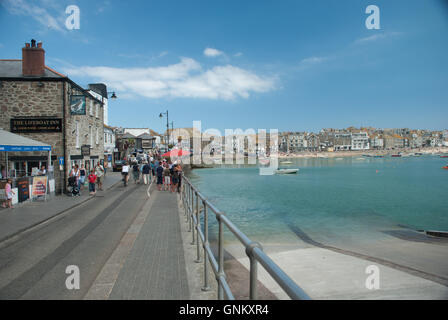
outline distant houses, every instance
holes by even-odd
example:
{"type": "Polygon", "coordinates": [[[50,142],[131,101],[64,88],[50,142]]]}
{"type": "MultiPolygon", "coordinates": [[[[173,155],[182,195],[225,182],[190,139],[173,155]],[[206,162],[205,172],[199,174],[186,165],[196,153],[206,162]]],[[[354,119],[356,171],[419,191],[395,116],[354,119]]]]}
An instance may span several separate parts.
{"type": "Polygon", "coordinates": [[[351,151],[374,150],[389,150],[405,148],[415,149],[416,148],[448,146],[448,130],[440,131],[418,130],[413,130],[406,128],[392,129],[358,128],[351,127],[344,129],[338,129],[328,128],[322,129],[319,133],[301,132],[283,132],[279,133],[278,143],[279,151],[286,153],[324,151],[351,151]]]}

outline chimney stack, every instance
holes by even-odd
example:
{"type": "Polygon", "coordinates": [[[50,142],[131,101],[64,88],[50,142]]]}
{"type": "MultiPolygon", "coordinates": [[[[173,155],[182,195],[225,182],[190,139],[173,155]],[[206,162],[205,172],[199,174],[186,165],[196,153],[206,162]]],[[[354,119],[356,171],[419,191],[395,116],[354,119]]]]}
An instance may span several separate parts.
{"type": "Polygon", "coordinates": [[[42,47],[42,43],[40,42],[36,45],[36,40],[32,39],[31,43],[26,43],[22,50],[22,72],[24,76],[40,76],[44,75],[45,71],[45,51],[42,47]]]}

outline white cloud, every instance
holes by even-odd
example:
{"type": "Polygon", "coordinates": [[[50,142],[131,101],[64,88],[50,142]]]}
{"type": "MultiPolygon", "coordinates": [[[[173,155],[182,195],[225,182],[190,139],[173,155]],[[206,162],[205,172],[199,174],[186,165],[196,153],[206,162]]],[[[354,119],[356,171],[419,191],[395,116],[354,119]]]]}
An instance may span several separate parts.
{"type": "Polygon", "coordinates": [[[206,48],[203,53],[204,53],[205,56],[210,57],[216,57],[224,54],[223,53],[223,52],[213,48],[206,48]]]}
{"type": "Polygon", "coordinates": [[[87,66],[76,68],[65,68],[64,72],[70,76],[88,77],[105,83],[119,92],[121,96],[131,94],[148,98],[162,98],[166,97],[195,98],[232,100],[238,97],[247,98],[254,92],[266,92],[275,89],[275,79],[267,77],[261,77],[249,71],[231,65],[217,66],[207,70],[203,70],[200,64],[191,58],[182,58],[179,63],[161,67],[137,68],[116,68],[101,66],[91,67],[87,66]]]}
{"type": "Polygon", "coordinates": [[[312,57],[306,58],[302,60],[301,59],[301,64],[306,65],[308,65],[317,64],[325,61],[328,60],[328,57],[318,57],[314,56],[312,57]]]}
{"type": "Polygon", "coordinates": [[[355,42],[353,43],[360,44],[367,43],[376,41],[378,40],[387,38],[395,36],[399,36],[403,34],[402,32],[390,32],[386,33],[377,33],[367,37],[362,38],[355,40],[355,42]]]}
{"type": "Polygon", "coordinates": [[[58,16],[52,15],[45,7],[54,11],[58,11],[57,8],[59,8],[58,3],[52,0],[41,0],[39,3],[22,0],[2,0],[1,3],[11,14],[18,15],[30,16],[40,24],[46,29],[53,29],[62,32],[67,32],[63,27],[64,20],[64,16],[62,13],[58,16]]]}

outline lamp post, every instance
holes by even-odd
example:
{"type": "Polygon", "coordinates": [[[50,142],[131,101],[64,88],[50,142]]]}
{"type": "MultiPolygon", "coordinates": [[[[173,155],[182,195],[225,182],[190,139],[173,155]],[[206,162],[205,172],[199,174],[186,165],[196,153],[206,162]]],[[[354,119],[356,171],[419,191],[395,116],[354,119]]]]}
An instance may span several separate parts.
{"type": "Polygon", "coordinates": [[[169,133],[169,117],[168,110],[165,112],[163,112],[159,114],[159,118],[163,118],[163,114],[164,116],[166,113],[167,123],[167,134],[166,138],[167,136],[166,143],[166,153],[168,150],[168,143],[170,134],[169,133]]]}

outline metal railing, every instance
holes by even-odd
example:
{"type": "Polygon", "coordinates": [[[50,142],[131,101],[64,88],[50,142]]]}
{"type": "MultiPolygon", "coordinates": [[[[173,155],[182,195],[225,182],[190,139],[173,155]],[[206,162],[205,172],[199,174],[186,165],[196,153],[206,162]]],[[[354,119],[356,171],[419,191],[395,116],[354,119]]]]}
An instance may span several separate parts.
{"type": "Polygon", "coordinates": [[[275,281],[285,292],[292,299],[307,300],[311,298],[264,252],[260,244],[251,240],[232,223],[224,213],[219,210],[204,197],[199,191],[185,176],[183,176],[181,197],[189,233],[192,232],[192,245],[196,244],[197,250],[197,257],[195,262],[201,263],[201,246],[203,251],[204,275],[204,284],[201,290],[206,291],[210,290],[208,282],[208,273],[209,275],[208,262],[209,262],[217,281],[218,289],[218,300],[224,300],[224,294],[227,299],[231,300],[235,299],[228,283],[224,269],[224,226],[228,228],[233,234],[243,245],[250,262],[250,300],[257,300],[258,263],[260,263],[275,281]],[[209,210],[214,214],[218,222],[218,262],[216,259],[210,247],[208,230],[209,226],[208,219],[209,219],[208,212],[209,210]],[[203,219],[203,230],[201,227],[201,212],[203,219]]]}

